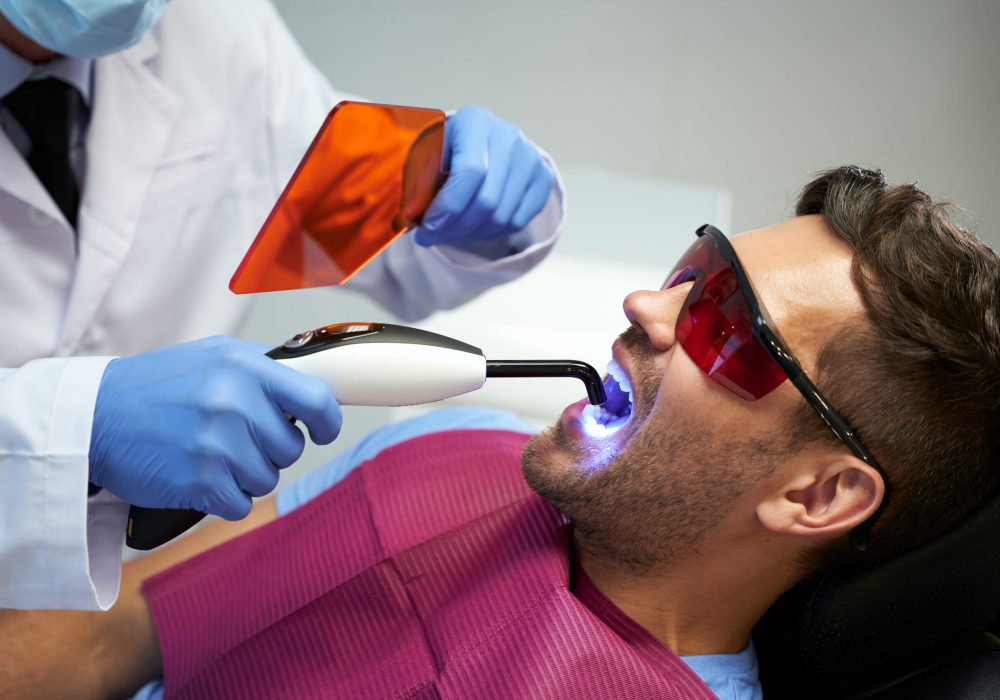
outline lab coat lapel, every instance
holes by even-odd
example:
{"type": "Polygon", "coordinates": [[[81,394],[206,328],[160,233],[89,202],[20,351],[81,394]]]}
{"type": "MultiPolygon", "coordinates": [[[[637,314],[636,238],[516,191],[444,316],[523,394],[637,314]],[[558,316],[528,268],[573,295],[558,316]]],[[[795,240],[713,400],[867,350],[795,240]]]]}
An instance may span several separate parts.
{"type": "Polygon", "coordinates": [[[4,176],[0,180],[0,190],[54,219],[65,223],[67,230],[67,249],[71,250],[71,237],[69,224],[65,222],[65,218],[51,197],[31,170],[27,162],[16,149],[5,132],[0,129],[0,163],[4,164],[4,176]]]}
{"type": "Polygon", "coordinates": [[[73,353],[105,297],[130,249],[138,227],[148,188],[156,167],[163,157],[174,126],[181,112],[182,102],[150,69],[148,64],[159,52],[159,45],[152,33],[131,49],[96,61],[93,104],[86,140],[87,166],[78,225],[79,247],[78,265],[58,346],[61,354],[73,353]]]}

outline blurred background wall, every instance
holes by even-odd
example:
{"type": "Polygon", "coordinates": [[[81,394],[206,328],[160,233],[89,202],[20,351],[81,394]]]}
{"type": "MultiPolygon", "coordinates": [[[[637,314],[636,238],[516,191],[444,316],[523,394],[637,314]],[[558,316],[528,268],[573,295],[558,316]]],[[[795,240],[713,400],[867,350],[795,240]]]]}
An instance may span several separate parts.
{"type": "Polygon", "coordinates": [[[816,170],[850,162],[882,168],[891,181],[914,181],[936,196],[953,200],[967,209],[984,238],[1000,245],[1000,32],[1000,3],[995,0],[702,0],[502,0],[274,0],[309,55],[339,89],[381,101],[450,108],[479,103],[520,126],[563,165],[599,167],[620,173],[721,186],[733,192],[733,229],[742,230],[768,225],[787,213],[797,191],[816,170]]]}
{"type": "MultiPolygon", "coordinates": [[[[788,215],[797,192],[817,170],[850,162],[883,169],[891,181],[915,181],[934,195],[958,202],[984,238],[1000,246],[1000,80],[1000,3],[996,0],[846,0],[822,3],[809,0],[617,0],[613,3],[590,0],[273,0],[307,53],[339,90],[378,101],[445,108],[482,104],[517,125],[555,157],[566,177],[570,216],[552,259],[521,281],[489,292],[454,315],[439,314],[424,325],[482,347],[489,357],[498,357],[505,338],[532,336],[540,345],[521,352],[538,356],[574,356],[603,368],[613,336],[626,326],[619,305],[625,291],[657,285],[698,224],[709,221],[733,232],[769,225],[788,215]],[[544,334],[553,329],[567,330],[560,339],[544,334]],[[512,317],[528,326],[509,327],[512,317]]],[[[243,336],[273,346],[297,331],[339,321],[392,319],[367,299],[320,289],[263,296],[243,336]]],[[[344,433],[331,447],[309,446],[303,458],[282,477],[287,483],[400,414],[385,408],[344,407],[344,433]]],[[[562,379],[534,386],[528,395],[552,398],[537,414],[540,422],[551,422],[565,404],[582,396],[582,388],[562,379]]],[[[490,400],[491,383],[468,400],[490,400]]]]}

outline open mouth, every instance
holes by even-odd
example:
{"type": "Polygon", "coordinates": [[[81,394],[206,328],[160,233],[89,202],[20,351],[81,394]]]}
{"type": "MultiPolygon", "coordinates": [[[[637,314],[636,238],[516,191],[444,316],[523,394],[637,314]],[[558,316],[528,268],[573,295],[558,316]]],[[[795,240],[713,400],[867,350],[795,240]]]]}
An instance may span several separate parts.
{"type": "Polygon", "coordinates": [[[633,407],[632,396],[632,387],[625,371],[613,359],[607,366],[608,375],[603,383],[607,396],[607,401],[599,406],[587,405],[584,409],[581,417],[583,430],[591,437],[598,438],[606,437],[616,432],[627,423],[632,414],[633,407]]]}

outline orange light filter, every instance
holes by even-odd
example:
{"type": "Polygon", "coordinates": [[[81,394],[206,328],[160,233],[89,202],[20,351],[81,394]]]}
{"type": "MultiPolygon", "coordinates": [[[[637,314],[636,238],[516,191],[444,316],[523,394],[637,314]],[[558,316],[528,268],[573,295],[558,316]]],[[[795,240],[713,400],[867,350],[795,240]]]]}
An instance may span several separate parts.
{"type": "Polygon", "coordinates": [[[230,281],[230,289],[237,294],[337,285],[345,282],[407,229],[417,225],[445,178],[443,167],[445,114],[439,110],[344,101],[331,111],[230,281]]]}

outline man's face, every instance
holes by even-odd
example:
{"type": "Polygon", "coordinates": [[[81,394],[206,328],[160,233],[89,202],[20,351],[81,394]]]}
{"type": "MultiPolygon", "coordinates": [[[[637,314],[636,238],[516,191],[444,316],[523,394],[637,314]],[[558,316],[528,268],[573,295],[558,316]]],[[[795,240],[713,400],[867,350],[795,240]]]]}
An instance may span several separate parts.
{"type": "MultiPolygon", "coordinates": [[[[691,283],[672,288],[631,293],[624,301],[625,314],[632,325],[613,345],[612,355],[632,392],[633,409],[627,423],[609,435],[594,437],[584,428],[585,400],[566,408],[556,425],[531,440],[524,453],[523,466],[528,483],[574,521],[577,543],[591,553],[642,570],[686,556],[725,520],[729,528],[753,527],[753,506],[758,492],[774,486],[768,482],[796,453],[787,435],[792,415],[805,401],[789,381],[757,401],[745,401],[706,376],[675,341],[674,326],[691,283]]],[[[814,366],[818,352],[842,322],[864,311],[850,280],[851,251],[829,231],[821,217],[809,215],[737,237],[732,242],[761,299],[787,343],[808,372],[814,366]]]]}

